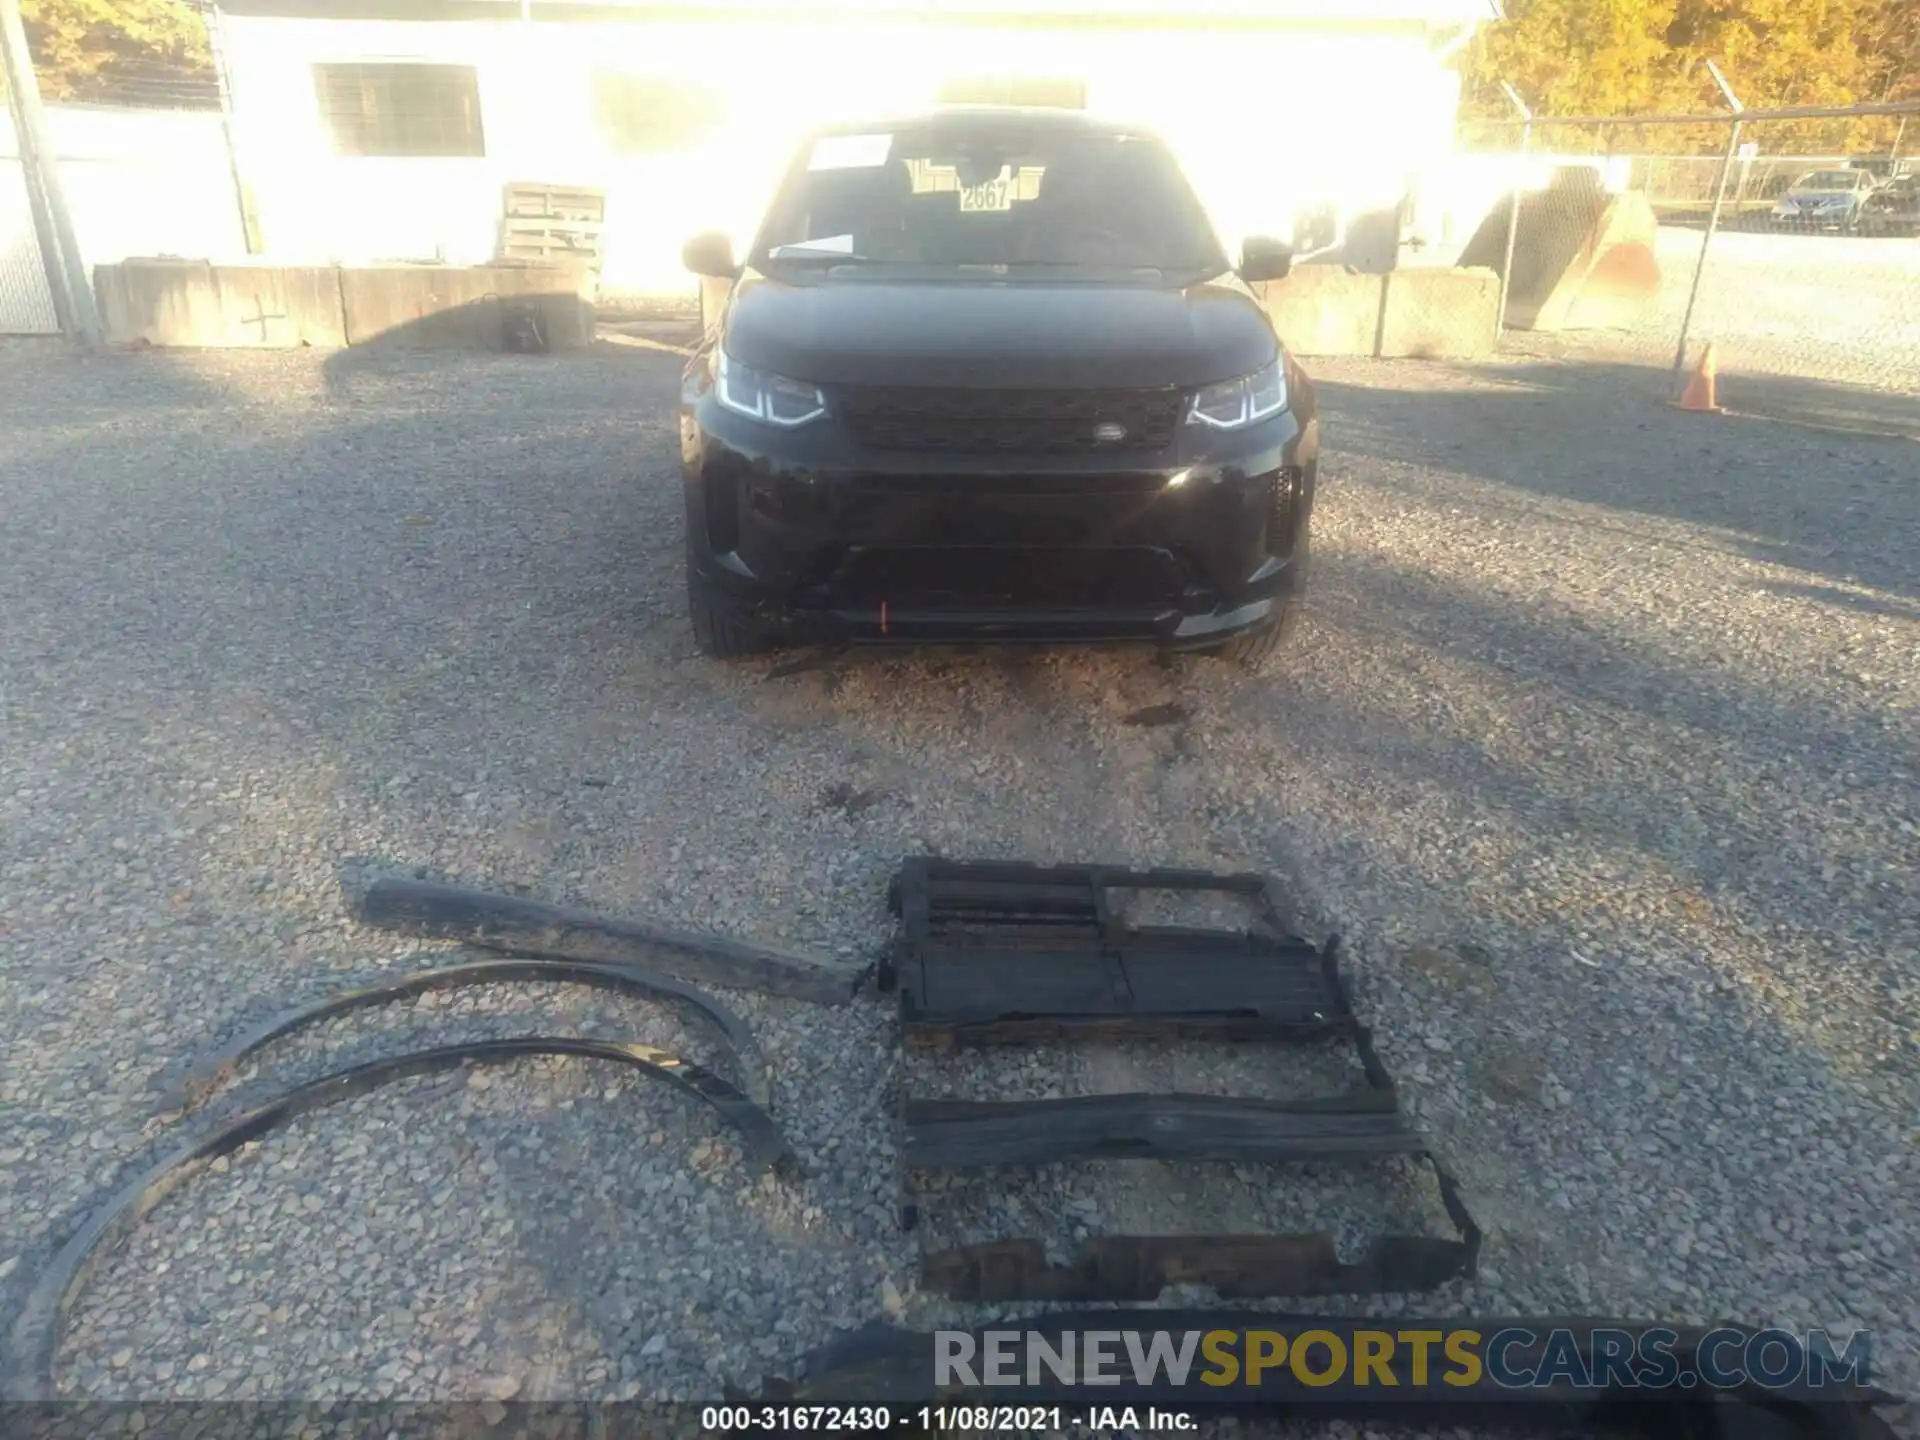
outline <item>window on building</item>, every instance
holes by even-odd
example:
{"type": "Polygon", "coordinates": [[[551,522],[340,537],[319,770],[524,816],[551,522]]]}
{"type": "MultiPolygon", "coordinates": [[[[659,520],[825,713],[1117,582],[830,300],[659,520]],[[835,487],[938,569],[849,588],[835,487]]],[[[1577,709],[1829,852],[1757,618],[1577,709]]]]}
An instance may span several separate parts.
{"type": "Polygon", "coordinates": [[[476,72],[472,66],[410,63],[348,63],[315,65],[315,84],[322,117],[332,137],[335,154],[358,156],[480,156],[485,154],[476,72]]]}
{"type": "Polygon", "coordinates": [[[601,73],[594,80],[595,121],[609,149],[622,156],[670,153],[695,148],[717,128],[721,115],[718,97],[708,88],[663,77],[609,73],[601,73]]]}
{"type": "Polygon", "coordinates": [[[1080,79],[1033,77],[975,77],[955,80],[941,87],[938,98],[941,104],[972,104],[1079,109],[1086,109],[1086,82],[1080,79]]]}

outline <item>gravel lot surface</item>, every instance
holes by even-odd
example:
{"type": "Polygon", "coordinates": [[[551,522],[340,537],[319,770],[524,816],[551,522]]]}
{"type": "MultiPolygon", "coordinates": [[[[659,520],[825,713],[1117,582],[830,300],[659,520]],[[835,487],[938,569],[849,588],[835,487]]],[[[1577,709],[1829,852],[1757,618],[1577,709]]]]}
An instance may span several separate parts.
{"type": "MultiPolygon", "coordinates": [[[[11,345],[0,366],[0,574],[0,1301],[10,1306],[83,1207],[180,1129],[152,1117],[151,1077],[282,1006],[440,952],[344,922],[337,873],[359,856],[863,956],[885,937],[884,880],[907,851],[1270,869],[1292,877],[1311,920],[1347,934],[1358,1000],[1405,1095],[1489,1232],[1480,1280],[1415,1300],[1327,1300],[1399,1313],[1586,1312],[1873,1328],[1883,1378],[1919,1387],[1920,841],[1920,449],[1668,410],[1620,374],[1558,364],[1319,363],[1327,436],[1312,615],[1289,662],[1266,677],[1135,653],[880,658],[802,667],[700,660],[682,618],[672,359],[630,349],[577,358],[154,354],[74,359],[49,346],[11,345]]],[[[899,1056],[879,1005],[832,1010],[726,993],[760,1034],[804,1180],[753,1180],[728,1130],[695,1101],[611,1067],[547,1060],[399,1086],[307,1117],[185,1185],[99,1273],[62,1348],[62,1390],[92,1397],[716,1396],[723,1378],[753,1384],[841,1330],[890,1313],[923,1325],[960,1312],[913,1293],[914,1239],[896,1233],[886,1101],[901,1083],[1038,1092],[1176,1080],[1259,1089],[1267,1057],[1099,1052],[997,1069],[899,1056]]],[[[269,1048],[196,1123],[331,1067],[412,1042],[559,1029],[712,1052],[664,1008],[571,986],[503,986],[362,1013],[269,1048]]],[[[1053,1235],[1164,1212],[1193,1175],[1077,1173],[1012,1182],[973,1207],[1053,1235]]],[[[1362,1234],[1421,1187],[1391,1174],[1357,1191],[1288,1183],[1282,1217],[1362,1234]]],[[[1210,1176],[1206,1205],[1269,1204],[1248,1176],[1210,1176]]]]}

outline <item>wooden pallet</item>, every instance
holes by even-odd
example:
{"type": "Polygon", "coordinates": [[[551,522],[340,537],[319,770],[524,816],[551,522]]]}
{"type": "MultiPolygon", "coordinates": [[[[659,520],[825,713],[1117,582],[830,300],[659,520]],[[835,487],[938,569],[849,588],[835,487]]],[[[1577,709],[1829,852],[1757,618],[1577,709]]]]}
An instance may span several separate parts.
{"type": "Polygon", "coordinates": [[[497,261],[534,264],[585,260],[597,274],[603,261],[602,239],[605,219],[605,192],[594,188],[519,182],[505,186],[497,261]]]}

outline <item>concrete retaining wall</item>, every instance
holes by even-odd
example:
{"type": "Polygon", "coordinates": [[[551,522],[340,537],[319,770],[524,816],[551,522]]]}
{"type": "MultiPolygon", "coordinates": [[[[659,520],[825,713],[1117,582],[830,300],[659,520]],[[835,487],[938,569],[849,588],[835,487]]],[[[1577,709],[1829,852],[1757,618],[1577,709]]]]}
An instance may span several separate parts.
{"type": "Polygon", "coordinates": [[[501,349],[505,327],[515,314],[536,315],[549,349],[578,349],[592,342],[594,321],[591,298],[591,277],[586,272],[522,267],[383,267],[340,270],[346,340],[349,345],[377,344],[414,348],[501,349]]]}
{"type": "Polygon", "coordinates": [[[1401,269],[1386,275],[1351,273],[1338,266],[1308,264],[1296,267],[1285,279],[1256,287],[1285,344],[1299,356],[1365,356],[1443,358],[1480,358],[1492,353],[1498,334],[1498,277],[1491,270],[1401,269]]]}
{"type": "Polygon", "coordinates": [[[96,267],[95,286],[108,342],[162,346],[284,348],[306,345],[331,348],[376,344],[408,348],[504,349],[512,345],[511,333],[525,317],[532,317],[549,349],[579,349],[591,343],[594,332],[591,275],[575,267],[280,267],[163,260],[134,260],[96,267]]]}
{"type": "Polygon", "coordinates": [[[1296,266],[1285,279],[1260,286],[1263,302],[1284,343],[1297,355],[1374,355],[1380,317],[1384,277],[1377,274],[1351,273],[1339,266],[1311,264],[1296,266]]]}
{"type": "MultiPolygon", "coordinates": [[[[582,349],[594,339],[591,275],[573,267],[275,267],[164,260],[134,260],[96,268],[96,289],[109,342],[196,347],[382,346],[497,350],[512,347],[511,333],[532,317],[548,349],[582,349]]],[[[1486,269],[1406,269],[1385,276],[1348,273],[1342,266],[1302,265],[1284,280],[1257,287],[1285,342],[1299,355],[1358,355],[1478,358],[1491,353],[1498,334],[1498,276],[1486,269]]],[[[711,323],[729,288],[725,281],[702,285],[702,320],[711,323]]]]}
{"type": "Polygon", "coordinates": [[[1492,355],[1497,341],[1499,324],[1499,277],[1492,269],[1403,269],[1387,275],[1377,355],[1389,357],[1476,359],[1492,355]]]}
{"type": "Polygon", "coordinates": [[[144,260],[95,267],[95,290],[107,338],[111,343],[143,343],[158,346],[285,348],[302,345],[337,347],[346,344],[338,271],[317,267],[216,266],[194,261],[144,260]]]}

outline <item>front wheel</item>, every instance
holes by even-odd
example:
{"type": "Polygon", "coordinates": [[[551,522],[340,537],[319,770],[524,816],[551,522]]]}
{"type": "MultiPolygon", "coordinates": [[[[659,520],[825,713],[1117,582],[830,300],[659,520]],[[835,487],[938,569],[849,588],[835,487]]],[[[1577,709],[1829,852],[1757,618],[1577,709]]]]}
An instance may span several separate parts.
{"type": "Polygon", "coordinates": [[[1297,598],[1289,598],[1283,603],[1275,620],[1270,624],[1238,636],[1209,652],[1215,654],[1244,669],[1255,671],[1262,669],[1275,654],[1291,645],[1297,632],[1302,601],[1297,598]]]}
{"type": "Polygon", "coordinates": [[[1304,526],[1295,543],[1294,572],[1274,620],[1257,630],[1246,632],[1203,652],[1221,657],[1247,670],[1260,670],[1277,653],[1293,643],[1298,630],[1310,576],[1310,536],[1304,526]]]}
{"type": "Polygon", "coordinates": [[[696,644],[702,654],[715,659],[736,659],[763,653],[773,647],[766,638],[739,624],[716,599],[707,586],[690,573],[686,579],[689,616],[696,644]]]}

